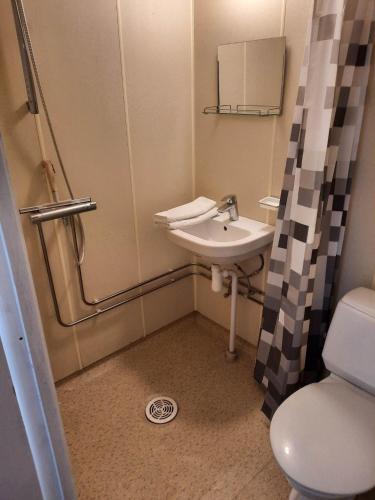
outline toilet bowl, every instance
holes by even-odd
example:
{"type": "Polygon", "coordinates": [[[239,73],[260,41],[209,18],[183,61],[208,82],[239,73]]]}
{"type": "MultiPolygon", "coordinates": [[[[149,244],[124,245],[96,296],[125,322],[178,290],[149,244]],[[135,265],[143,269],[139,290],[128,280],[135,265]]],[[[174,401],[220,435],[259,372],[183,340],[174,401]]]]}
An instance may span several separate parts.
{"type": "Polygon", "coordinates": [[[329,329],[323,353],[324,362],[331,374],[321,382],[309,385],[301,389],[288,398],[275,413],[270,425],[270,437],[273,453],[279,465],[292,487],[289,500],[305,500],[354,499],[356,495],[375,488],[375,291],[362,288],[351,291],[339,302],[329,329]]]}

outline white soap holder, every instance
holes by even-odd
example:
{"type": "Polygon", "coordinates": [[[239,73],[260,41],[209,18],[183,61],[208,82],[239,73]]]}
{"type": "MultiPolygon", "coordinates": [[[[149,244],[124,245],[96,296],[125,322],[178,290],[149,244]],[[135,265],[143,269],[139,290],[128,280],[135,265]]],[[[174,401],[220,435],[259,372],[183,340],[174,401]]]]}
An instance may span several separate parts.
{"type": "Polygon", "coordinates": [[[280,199],[276,197],[270,196],[266,196],[268,197],[263,198],[260,200],[259,201],[260,206],[265,209],[277,211],[279,207],[280,201],[280,199]]]}

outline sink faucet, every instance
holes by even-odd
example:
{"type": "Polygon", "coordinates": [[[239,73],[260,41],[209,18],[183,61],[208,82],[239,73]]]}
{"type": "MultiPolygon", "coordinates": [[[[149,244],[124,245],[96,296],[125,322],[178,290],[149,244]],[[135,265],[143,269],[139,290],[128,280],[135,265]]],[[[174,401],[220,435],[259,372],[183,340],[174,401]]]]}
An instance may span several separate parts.
{"type": "Polygon", "coordinates": [[[218,213],[223,213],[227,212],[229,213],[229,217],[231,221],[235,221],[239,219],[237,200],[237,199],[236,195],[226,195],[221,201],[225,202],[218,209],[218,213]]]}

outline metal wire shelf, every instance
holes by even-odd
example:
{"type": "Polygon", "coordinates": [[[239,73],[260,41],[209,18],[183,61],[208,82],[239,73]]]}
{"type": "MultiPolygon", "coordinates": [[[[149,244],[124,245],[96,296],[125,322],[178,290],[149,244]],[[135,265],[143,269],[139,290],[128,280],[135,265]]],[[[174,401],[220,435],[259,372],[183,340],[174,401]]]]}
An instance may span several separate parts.
{"type": "Polygon", "coordinates": [[[231,105],[224,105],[208,106],[204,108],[203,113],[206,114],[229,114],[242,115],[265,116],[277,116],[281,114],[281,106],[274,106],[264,105],[262,106],[239,104],[235,106],[231,105]]]}

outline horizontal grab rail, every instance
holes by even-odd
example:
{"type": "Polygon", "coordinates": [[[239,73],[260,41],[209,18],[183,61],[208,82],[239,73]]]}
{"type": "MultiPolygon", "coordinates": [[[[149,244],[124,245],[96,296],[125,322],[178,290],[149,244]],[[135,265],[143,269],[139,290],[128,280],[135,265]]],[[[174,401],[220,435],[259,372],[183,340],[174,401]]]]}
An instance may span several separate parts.
{"type": "MultiPolygon", "coordinates": [[[[96,306],[102,303],[120,296],[133,291],[144,286],[167,277],[177,272],[191,267],[193,264],[190,263],[174,269],[172,269],[156,277],[151,278],[124,289],[119,290],[103,297],[91,300],[87,298],[81,266],[77,265],[76,267],[81,298],[83,303],[89,306],[96,306]]],[[[74,248],[76,253],[78,252],[78,242],[74,219],[73,216],[70,220],[70,224],[74,248]]],[[[248,276],[245,274],[243,278],[239,277],[239,283],[244,286],[248,286],[248,282],[244,282],[244,278],[248,279],[262,270],[264,266],[264,259],[262,255],[260,255],[261,259],[261,266],[255,272],[248,276]]],[[[264,295],[263,291],[251,284],[252,292],[260,295],[264,295]]],[[[211,273],[210,267],[201,263],[194,264],[208,272],[211,273]]]]}
{"type": "MultiPolygon", "coordinates": [[[[210,270],[207,266],[198,263],[194,264],[188,264],[184,265],[129,288],[127,291],[128,292],[168,277],[168,281],[159,284],[147,290],[143,290],[114,304],[112,304],[101,309],[97,309],[92,313],[72,321],[68,322],[64,321],[61,315],[55,287],[54,280],[48,254],[42,223],[40,221],[36,223],[39,235],[45,264],[51,293],[56,317],[59,324],[64,327],[71,327],[96,317],[139,298],[167,286],[194,275],[201,276],[207,279],[212,279],[203,271],[210,272],[210,270]],[[184,272],[188,267],[199,267],[205,271],[190,270],[171,278],[171,274],[184,272]]],[[[240,292],[241,295],[263,306],[263,302],[243,292],[240,292]]],[[[124,290],[119,293],[126,293],[124,290]]],[[[256,294],[259,291],[254,290],[256,294]]],[[[229,285],[226,287],[229,289],[229,285]]]]}
{"type": "MultiPolygon", "coordinates": [[[[84,282],[81,267],[82,266],[78,265],[76,267],[81,298],[84,303],[89,306],[95,306],[124,294],[131,292],[143,286],[150,284],[155,281],[165,278],[177,272],[191,267],[191,264],[189,263],[163,273],[156,277],[151,278],[138,283],[130,287],[122,289],[100,298],[95,298],[92,300],[88,299],[85,290],[84,282]]],[[[75,252],[78,253],[78,244],[76,228],[73,216],[70,220],[70,225],[75,252]]]]}
{"type": "Polygon", "coordinates": [[[84,197],[53,202],[37,205],[26,207],[19,209],[19,214],[24,214],[37,212],[41,212],[52,209],[57,208],[74,205],[82,203],[91,202],[92,200],[90,196],[86,196],[88,197],[84,197]]]}
{"type": "MultiPolygon", "coordinates": [[[[71,322],[67,322],[63,320],[61,315],[55,287],[54,280],[50,263],[45,238],[43,228],[41,222],[36,222],[37,226],[47,273],[51,293],[56,317],[59,324],[64,327],[71,327],[79,324],[83,322],[94,318],[102,314],[139,298],[178,281],[197,273],[189,272],[174,278],[170,278],[168,282],[160,284],[149,290],[142,291],[116,303],[101,309],[97,309],[96,311],[71,322]]],[[[149,283],[161,279],[161,277],[171,273],[165,273],[165,274],[147,281],[149,283]]],[[[174,272],[180,271],[192,265],[190,263],[189,265],[185,265],[180,268],[175,269],[174,272]]]]}
{"type": "Polygon", "coordinates": [[[39,212],[35,214],[30,216],[32,223],[37,224],[47,221],[68,217],[77,214],[94,210],[97,208],[96,202],[91,201],[89,202],[79,203],[72,205],[51,209],[45,211],[39,212]]]}

